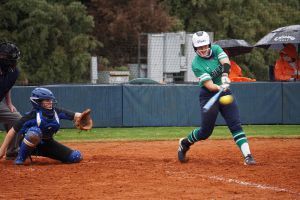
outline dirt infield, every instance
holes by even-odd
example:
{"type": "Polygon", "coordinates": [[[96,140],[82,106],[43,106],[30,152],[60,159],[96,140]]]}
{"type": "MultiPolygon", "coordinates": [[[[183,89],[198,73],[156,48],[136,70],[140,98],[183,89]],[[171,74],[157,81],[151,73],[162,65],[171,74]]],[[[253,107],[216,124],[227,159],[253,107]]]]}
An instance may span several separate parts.
{"type": "Polygon", "coordinates": [[[177,141],[131,142],[112,142],[64,143],[74,148],[81,150],[85,158],[80,164],[64,164],[45,158],[33,157],[33,163],[25,166],[14,166],[11,161],[0,160],[0,169],[1,182],[0,189],[0,199],[126,199],[300,199],[300,139],[264,139],[250,138],[250,143],[253,153],[258,164],[254,166],[244,166],[240,152],[232,140],[209,140],[195,144],[189,153],[190,162],[181,165],[177,160],[177,141]]]}

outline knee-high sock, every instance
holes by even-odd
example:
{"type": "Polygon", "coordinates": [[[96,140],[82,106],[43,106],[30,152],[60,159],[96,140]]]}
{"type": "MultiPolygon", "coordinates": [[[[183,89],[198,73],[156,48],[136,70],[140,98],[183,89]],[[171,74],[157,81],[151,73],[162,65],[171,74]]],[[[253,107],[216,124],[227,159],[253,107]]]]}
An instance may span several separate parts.
{"type": "Polygon", "coordinates": [[[195,128],[197,129],[192,130],[188,135],[187,137],[189,142],[192,144],[198,141],[199,141],[198,134],[198,130],[199,132],[200,128],[195,128]]]}
{"type": "Polygon", "coordinates": [[[240,149],[244,157],[245,157],[249,154],[251,154],[247,138],[244,132],[243,131],[239,131],[239,132],[232,133],[233,138],[235,142],[240,149]]]}

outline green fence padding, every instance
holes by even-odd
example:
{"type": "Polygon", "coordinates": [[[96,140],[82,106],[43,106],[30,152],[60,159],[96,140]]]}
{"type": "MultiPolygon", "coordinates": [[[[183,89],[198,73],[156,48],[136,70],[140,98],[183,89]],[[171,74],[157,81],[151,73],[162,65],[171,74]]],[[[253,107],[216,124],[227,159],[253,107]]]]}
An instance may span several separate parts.
{"type": "Polygon", "coordinates": [[[196,86],[184,85],[144,86],[133,86],[125,85],[123,88],[123,125],[126,126],[185,126],[189,125],[193,126],[199,124],[200,118],[199,114],[198,93],[199,87],[196,86]]]}
{"type": "Polygon", "coordinates": [[[283,83],[283,124],[300,124],[300,82],[295,82],[293,83],[283,83]]]}
{"type": "MultiPolygon", "coordinates": [[[[47,88],[51,90],[54,94],[58,102],[57,106],[72,110],[80,112],[87,108],[92,108],[92,116],[94,123],[94,127],[118,127],[122,126],[122,86],[120,85],[62,85],[49,85],[47,86],[41,86],[47,88]]],[[[13,101],[18,110],[22,113],[26,112],[31,109],[31,105],[29,99],[31,92],[35,87],[31,87],[15,86],[12,91],[12,95],[13,101]]],[[[62,127],[65,128],[74,127],[72,122],[66,120],[62,120],[62,127]]]]}
{"type": "MultiPolygon", "coordinates": [[[[86,108],[91,108],[94,121],[94,127],[151,126],[197,126],[200,124],[199,105],[199,86],[195,85],[137,85],[125,84],[123,85],[51,85],[43,86],[53,91],[58,101],[58,106],[75,111],[82,111],[86,108]]],[[[298,103],[300,98],[300,82],[256,82],[252,83],[232,83],[231,88],[238,103],[240,112],[241,119],[243,124],[300,124],[300,104],[298,103]]],[[[12,90],[12,100],[17,109],[23,114],[31,109],[31,105],[29,99],[31,92],[35,87],[31,86],[15,86],[12,90]]],[[[64,121],[61,126],[65,128],[73,127],[73,123],[64,121]]],[[[221,116],[218,116],[216,125],[224,125],[225,123],[221,116]]]]}
{"type": "MultiPolygon", "coordinates": [[[[244,82],[242,83],[232,83],[231,88],[237,101],[240,112],[240,116],[243,124],[278,124],[282,123],[282,86],[281,82],[244,82]]],[[[219,117],[216,124],[225,124],[224,120],[219,117]]]]}

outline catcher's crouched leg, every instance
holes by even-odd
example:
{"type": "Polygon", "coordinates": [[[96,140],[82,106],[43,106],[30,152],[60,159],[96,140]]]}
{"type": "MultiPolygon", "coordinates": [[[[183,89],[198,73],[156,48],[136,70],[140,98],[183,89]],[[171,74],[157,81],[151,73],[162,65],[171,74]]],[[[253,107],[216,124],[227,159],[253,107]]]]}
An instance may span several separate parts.
{"type": "Polygon", "coordinates": [[[81,161],[83,156],[82,155],[80,151],[76,150],[74,150],[58,142],[53,139],[48,139],[50,140],[43,140],[43,141],[37,148],[38,150],[36,155],[42,156],[58,160],[64,163],[77,163],[81,161]]]}
{"type": "Polygon", "coordinates": [[[29,156],[35,147],[40,143],[41,139],[41,130],[37,127],[32,127],[30,128],[29,128],[20,146],[20,148],[16,159],[15,162],[16,165],[23,165],[28,156],[29,156]]]}
{"type": "Polygon", "coordinates": [[[79,163],[83,158],[83,157],[80,151],[76,150],[73,150],[69,156],[68,155],[67,163],[79,163]]]}

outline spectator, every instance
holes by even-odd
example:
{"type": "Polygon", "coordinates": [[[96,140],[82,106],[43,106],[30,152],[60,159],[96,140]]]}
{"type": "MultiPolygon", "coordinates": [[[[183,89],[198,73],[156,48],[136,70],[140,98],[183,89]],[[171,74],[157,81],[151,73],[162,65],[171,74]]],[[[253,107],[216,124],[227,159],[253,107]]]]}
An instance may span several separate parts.
{"type": "Polygon", "coordinates": [[[296,48],[295,46],[291,44],[287,44],[280,52],[280,58],[276,60],[276,63],[274,69],[275,80],[278,81],[293,81],[300,80],[300,72],[299,74],[300,66],[300,61],[299,57],[297,60],[297,53],[296,48]]]}
{"type": "MultiPolygon", "coordinates": [[[[230,63],[231,65],[229,77],[232,82],[255,82],[256,80],[257,79],[246,78],[248,77],[243,77],[242,71],[240,66],[234,61],[231,59],[230,58],[230,63]]],[[[224,50],[226,54],[227,54],[229,58],[230,56],[230,54],[228,50],[224,50]]]]}

